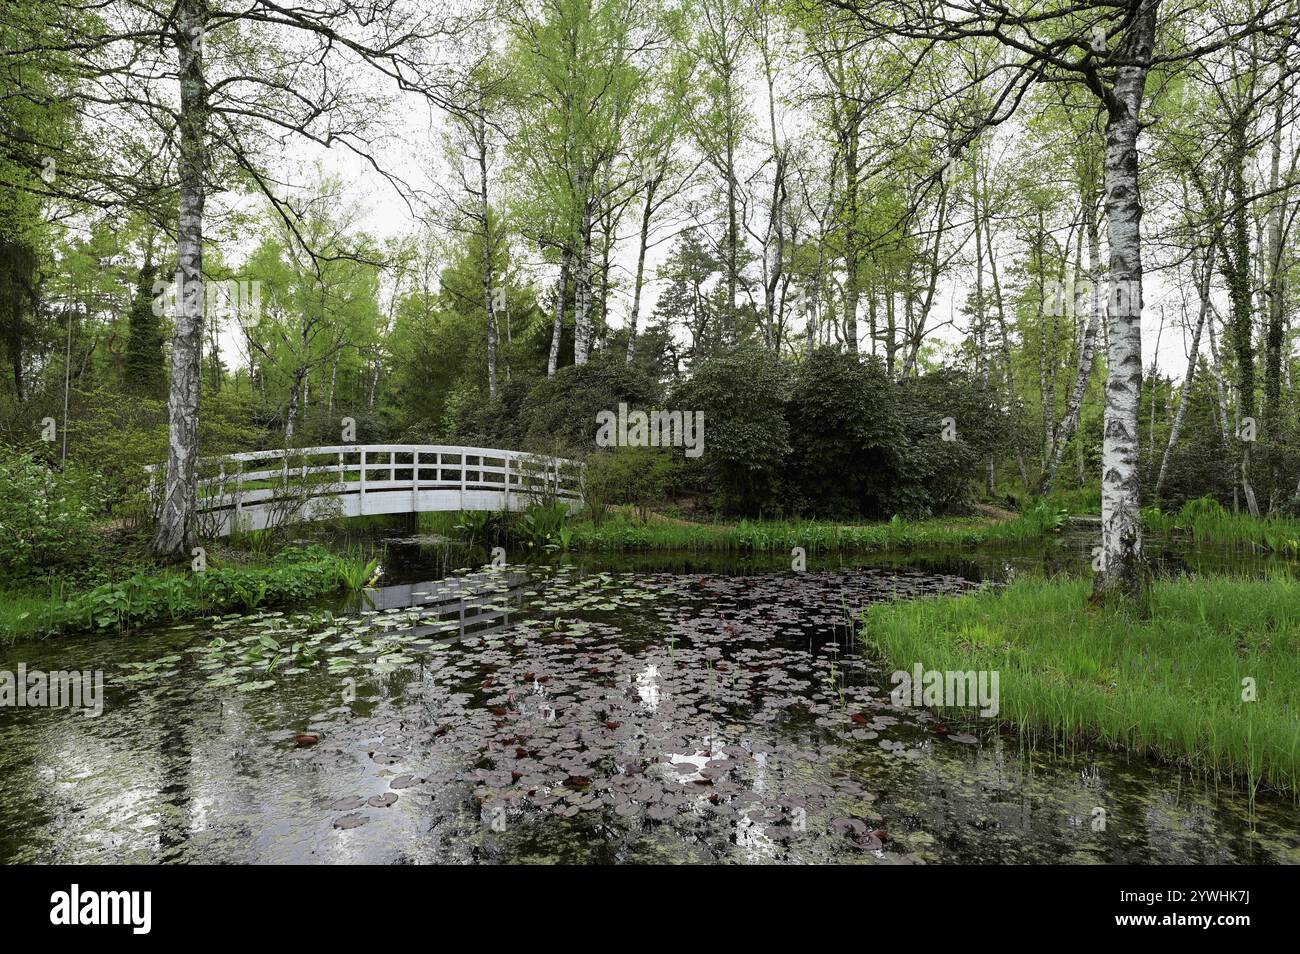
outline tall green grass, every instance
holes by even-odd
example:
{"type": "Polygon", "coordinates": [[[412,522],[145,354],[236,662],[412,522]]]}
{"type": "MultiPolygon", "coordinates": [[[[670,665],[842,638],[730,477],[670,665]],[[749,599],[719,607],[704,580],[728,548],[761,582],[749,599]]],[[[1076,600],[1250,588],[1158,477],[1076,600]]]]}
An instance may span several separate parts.
{"type": "Polygon", "coordinates": [[[1055,489],[1051,494],[1041,500],[1053,507],[1064,510],[1071,514],[1098,514],[1101,508],[1101,490],[1100,483],[1078,487],[1068,487],[1055,489]]]}
{"type": "Polygon", "coordinates": [[[464,521],[464,514],[453,511],[435,511],[418,513],[418,529],[422,533],[449,535],[454,535],[464,521]]]}
{"type": "Polygon", "coordinates": [[[876,605],[864,615],[862,638],[897,669],[909,669],[917,662],[932,670],[999,670],[1001,720],[1029,731],[1042,730],[1063,738],[1088,737],[1135,752],[1150,752],[1197,768],[1300,792],[1300,583],[1287,574],[1263,581],[1220,578],[1189,578],[1154,582],[1141,609],[1090,607],[1088,582],[1023,579],[999,591],[984,591],[963,597],[876,605]],[[1246,679],[1254,680],[1256,702],[1242,701],[1246,679]]]}
{"type": "Polygon", "coordinates": [[[1150,531],[1165,533],[1189,532],[1196,544],[1218,546],[1255,552],[1268,552],[1291,558],[1300,558],[1300,520],[1273,516],[1254,518],[1247,514],[1228,511],[1212,498],[1200,498],[1186,503],[1177,514],[1167,514],[1153,508],[1143,511],[1144,526],[1150,531]]]}
{"type": "Polygon", "coordinates": [[[276,554],[266,566],[210,566],[201,573],[169,568],[137,569],[132,575],[74,593],[55,586],[46,593],[32,590],[0,593],[0,639],[9,642],[52,635],[91,631],[119,632],[150,623],[181,620],[214,613],[238,611],[249,612],[267,605],[288,605],[363,588],[373,577],[379,562],[360,553],[335,554],[318,547],[289,548],[276,554]]]}
{"type": "Polygon", "coordinates": [[[1042,513],[1031,513],[1001,524],[982,518],[953,518],[912,521],[897,519],[877,523],[849,525],[818,521],[747,520],[714,523],[638,522],[619,516],[608,517],[599,527],[589,522],[574,524],[570,546],[574,550],[623,551],[667,549],[724,552],[774,553],[802,546],[808,553],[865,550],[904,550],[942,546],[968,546],[990,543],[1017,543],[1040,537],[1054,521],[1042,513]]]}

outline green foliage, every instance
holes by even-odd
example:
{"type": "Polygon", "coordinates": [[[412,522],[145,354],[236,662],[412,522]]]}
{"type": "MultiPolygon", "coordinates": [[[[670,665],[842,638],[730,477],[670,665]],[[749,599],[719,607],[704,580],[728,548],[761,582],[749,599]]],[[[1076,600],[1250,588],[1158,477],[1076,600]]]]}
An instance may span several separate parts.
{"type": "MultiPolygon", "coordinates": [[[[71,457],[84,467],[93,469],[101,477],[105,502],[109,515],[143,522],[149,515],[150,507],[146,492],[148,481],[146,466],[164,464],[166,456],[166,402],[141,395],[125,395],[107,386],[91,392],[77,394],[81,410],[69,429],[69,448],[71,457]]],[[[219,415],[210,412],[207,420],[216,427],[219,415]]]]}
{"type": "Polygon", "coordinates": [[[749,346],[699,364],[672,397],[674,407],[705,412],[705,453],[699,461],[686,461],[686,475],[696,486],[713,491],[721,511],[746,514],[792,512],[831,517],[902,515],[919,516],[958,511],[970,502],[975,479],[986,456],[1002,451],[1008,432],[1007,418],[994,394],[973,376],[947,369],[892,383],[878,362],[831,348],[819,348],[791,370],[765,349],[749,346]]]}
{"type": "Polygon", "coordinates": [[[523,449],[528,441],[525,407],[531,393],[541,377],[537,375],[522,374],[513,377],[509,382],[499,382],[497,398],[487,400],[477,384],[465,384],[448,396],[445,415],[447,432],[454,441],[471,446],[483,446],[512,449],[523,449]]]}
{"type": "Polygon", "coordinates": [[[1041,522],[1030,516],[999,524],[982,518],[950,518],[915,521],[897,518],[877,523],[847,525],[820,521],[752,520],[712,523],[658,522],[634,522],[614,516],[598,525],[592,522],[575,524],[571,546],[575,549],[602,551],[625,551],[669,549],[728,552],[788,553],[792,547],[803,547],[806,552],[832,552],[909,550],[927,547],[1019,544],[1040,537],[1044,531],[1041,522]]]}
{"type": "Polygon", "coordinates": [[[482,542],[492,539],[502,523],[504,515],[488,511],[465,511],[458,514],[454,529],[460,532],[471,542],[482,542]]]}
{"type": "Polygon", "coordinates": [[[722,512],[751,514],[780,509],[780,481],[790,450],[789,427],[784,414],[784,398],[789,388],[788,371],[773,353],[756,345],[744,345],[729,353],[697,365],[691,376],[674,391],[669,404],[684,414],[702,411],[704,416],[704,452],[699,458],[686,460],[686,473],[709,488],[722,512]]]}
{"type": "Polygon", "coordinates": [[[852,353],[826,347],[816,350],[794,370],[792,390],[785,406],[791,452],[786,463],[786,485],[810,513],[828,517],[883,515],[899,466],[903,432],[887,376],[878,361],[862,362],[852,353]]]}
{"type": "Polygon", "coordinates": [[[994,533],[1001,539],[1038,539],[1048,534],[1062,531],[1069,525],[1070,515],[1068,510],[1050,501],[1040,501],[1031,508],[1025,511],[1016,519],[1007,523],[998,525],[994,533]]]}
{"type": "MultiPolygon", "coordinates": [[[[1198,375],[1188,402],[1186,416],[1178,443],[1170,455],[1159,501],[1153,501],[1166,510],[1174,510],[1196,497],[1210,495],[1222,502],[1231,502],[1235,480],[1234,467],[1236,450],[1225,446],[1216,416],[1216,397],[1212,375],[1203,371],[1198,375]]],[[[1168,440],[1168,428],[1159,428],[1155,441],[1145,448],[1148,482],[1152,489],[1168,440]]]]}
{"type": "Polygon", "coordinates": [[[1101,488],[1099,482],[1084,486],[1076,487],[1057,487],[1044,499],[1053,506],[1073,514],[1099,514],[1101,505],[1101,488]]]}
{"type": "Polygon", "coordinates": [[[599,525],[609,505],[634,506],[641,520],[645,520],[651,507],[665,501],[680,466],[670,449],[659,447],[620,447],[601,451],[586,460],[583,477],[584,502],[593,521],[599,525]]]}
{"type": "Polygon", "coordinates": [[[95,541],[94,525],[102,500],[97,479],[73,466],[59,472],[31,453],[0,445],[0,576],[10,580],[17,580],[53,570],[70,570],[93,550],[95,541]]]}
{"type": "Polygon", "coordinates": [[[532,504],[510,523],[508,529],[511,536],[529,547],[568,549],[573,535],[568,525],[569,513],[568,507],[560,503],[532,504]]]}
{"type": "Polygon", "coordinates": [[[289,605],[337,592],[359,589],[373,576],[377,563],[336,555],[318,547],[294,547],[279,552],[272,566],[251,568],[210,566],[203,572],[138,570],[130,576],[72,596],[52,595],[50,599],[2,621],[9,637],[93,630],[119,631],[161,621],[176,621],[200,615],[238,611],[247,612],[266,605],[289,605]]]}
{"type": "Polygon", "coordinates": [[[1179,513],[1180,520],[1194,525],[1199,522],[1209,520],[1221,520],[1226,516],[1227,512],[1219,502],[1211,497],[1205,496],[1185,502],[1179,513]]]}
{"type": "Polygon", "coordinates": [[[149,257],[139,271],[137,290],[128,315],[128,337],[125,362],[123,368],[123,386],[129,393],[156,400],[166,397],[167,384],[163,345],[164,339],[160,316],[156,312],[153,288],[157,270],[149,257]]]}
{"type": "Polygon", "coordinates": [[[638,365],[627,365],[623,355],[602,351],[593,356],[586,365],[561,368],[553,377],[539,379],[522,403],[521,415],[526,425],[527,440],[531,446],[541,442],[553,442],[570,453],[582,454],[593,448],[597,429],[596,415],[602,411],[617,412],[620,402],[634,409],[648,410],[657,405],[660,396],[659,387],[638,365]]]}
{"type": "Polygon", "coordinates": [[[1188,501],[1175,516],[1153,508],[1142,511],[1146,529],[1166,533],[1189,530],[1198,546],[1220,546],[1234,549],[1273,553],[1286,557],[1300,557],[1300,520],[1278,515],[1255,519],[1247,514],[1228,511],[1214,498],[1207,496],[1188,501]]]}
{"type": "Polygon", "coordinates": [[[1009,435],[1007,420],[994,393],[971,374],[945,368],[895,383],[895,404],[904,436],[897,473],[889,476],[884,497],[887,512],[914,515],[949,512],[968,503],[980,464],[989,454],[1003,451],[1009,435]]]}

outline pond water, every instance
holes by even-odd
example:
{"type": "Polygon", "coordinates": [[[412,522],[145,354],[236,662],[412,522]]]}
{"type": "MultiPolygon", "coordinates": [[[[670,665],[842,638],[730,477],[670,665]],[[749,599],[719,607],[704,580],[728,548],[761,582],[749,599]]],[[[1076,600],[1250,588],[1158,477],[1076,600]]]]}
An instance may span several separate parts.
{"type": "Polygon", "coordinates": [[[75,639],[0,649],[0,669],[103,669],[107,685],[103,715],[44,709],[0,709],[0,860],[7,862],[850,862],[854,863],[1025,862],[1271,863],[1300,861],[1300,831],[1290,799],[1260,795],[1108,750],[1036,744],[982,722],[941,724],[928,710],[892,706],[888,673],[859,653],[852,626],[861,607],[875,600],[950,592],[1028,572],[1072,572],[1086,566],[1088,547],[1072,538],[1046,551],[936,553],[897,558],[811,559],[803,574],[777,559],[739,561],[684,554],[616,559],[600,556],[443,573],[467,555],[413,541],[389,547],[386,582],[361,604],[210,620],[128,637],[75,639]]]}

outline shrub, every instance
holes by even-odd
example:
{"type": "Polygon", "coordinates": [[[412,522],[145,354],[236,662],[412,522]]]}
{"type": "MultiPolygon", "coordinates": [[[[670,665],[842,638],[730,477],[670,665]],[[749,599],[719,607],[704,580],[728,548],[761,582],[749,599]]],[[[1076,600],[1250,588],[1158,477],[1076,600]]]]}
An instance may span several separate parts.
{"type": "Polygon", "coordinates": [[[561,503],[535,503],[516,516],[509,526],[509,530],[512,536],[529,547],[561,547],[567,550],[571,532],[568,526],[569,511],[567,506],[561,503]]]}
{"type": "Polygon", "coordinates": [[[526,426],[527,443],[535,445],[540,441],[557,444],[569,454],[581,453],[593,447],[597,428],[596,414],[601,411],[617,411],[620,402],[632,408],[650,410],[660,399],[659,385],[638,366],[625,364],[624,356],[605,350],[595,354],[586,365],[561,368],[553,377],[539,380],[521,403],[520,416],[526,426]]]}
{"type": "Polygon", "coordinates": [[[620,447],[592,455],[587,461],[583,476],[584,499],[594,522],[599,525],[609,504],[634,506],[641,520],[645,520],[651,506],[665,501],[678,469],[676,458],[669,449],[660,447],[620,447]]]}
{"type": "Polygon", "coordinates": [[[991,453],[1005,451],[1010,435],[1009,421],[994,392],[972,375],[949,368],[896,382],[896,406],[904,437],[898,470],[884,491],[884,506],[889,512],[915,516],[956,511],[968,503],[980,464],[991,453]]]}
{"type": "Polygon", "coordinates": [[[93,551],[95,540],[94,521],[103,501],[95,478],[73,466],[58,472],[29,452],[19,451],[0,445],[0,574],[9,579],[18,579],[52,569],[65,568],[85,559],[93,551]]]}
{"type": "Polygon", "coordinates": [[[526,445],[527,431],[524,408],[532,391],[541,379],[535,376],[515,375],[509,382],[498,382],[497,398],[486,400],[477,386],[459,388],[447,399],[447,431],[452,441],[469,446],[482,446],[518,449],[526,445]]]}
{"type": "Polygon", "coordinates": [[[790,448],[789,431],[782,404],[789,389],[789,374],[776,355],[756,345],[743,345],[732,352],[697,364],[690,377],[677,388],[669,403],[684,413],[704,412],[703,454],[685,462],[686,474],[715,495],[715,504],[725,511],[752,514],[781,508],[780,480],[790,448]]]}
{"type": "Polygon", "coordinates": [[[822,516],[880,515],[899,462],[904,433],[895,410],[893,388],[878,361],[863,362],[855,355],[824,346],[813,353],[795,369],[793,388],[785,407],[789,427],[791,451],[787,464],[787,485],[807,511],[822,516]]]}
{"type": "MultiPolygon", "coordinates": [[[[1200,373],[1193,385],[1180,438],[1169,457],[1165,478],[1158,503],[1167,511],[1175,511],[1187,502],[1204,495],[1212,496],[1220,502],[1231,502],[1237,477],[1234,466],[1237,459],[1237,449],[1226,446],[1217,419],[1216,398],[1212,375],[1200,373]]],[[[1166,448],[1168,436],[1167,431],[1146,448],[1146,469],[1152,489],[1166,448]]],[[[1262,476],[1268,470],[1256,468],[1253,472],[1262,476]]]]}

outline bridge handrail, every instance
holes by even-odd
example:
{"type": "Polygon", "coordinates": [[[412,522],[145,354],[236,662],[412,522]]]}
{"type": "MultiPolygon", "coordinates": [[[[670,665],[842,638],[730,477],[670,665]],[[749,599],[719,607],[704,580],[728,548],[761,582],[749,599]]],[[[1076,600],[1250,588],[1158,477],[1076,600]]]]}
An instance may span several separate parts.
{"type": "MultiPolygon", "coordinates": [[[[552,499],[581,506],[581,462],[529,452],[461,445],[380,444],[347,444],[244,452],[202,459],[204,466],[219,465],[221,472],[197,478],[196,513],[206,519],[216,519],[222,527],[234,526],[252,511],[273,514],[273,521],[298,519],[287,514],[301,514],[309,501],[331,498],[359,503],[354,508],[364,515],[368,498],[410,492],[412,512],[419,509],[418,495],[427,492],[456,492],[463,508],[468,493],[498,493],[507,510],[514,498],[552,499]],[[306,481],[309,475],[332,477],[312,484],[290,485],[289,476],[306,481]],[[257,470],[244,470],[249,461],[259,462],[257,470]],[[399,462],[399,454],[410,458],[399,462]]],[[[150,498],[157,504],[161,496],[160,465],[147,465],[150,498]]]]}
{"type": "MultiPolygon", "coordinates": [[[[457,455],[522,458],[579,466],[579,461],[530,452],[487,448],[463,445],[383,444],[345,444],[328,446],[295,448],[280,448],[263,451],[242,452],[199,458],[197,464],[205,465],[227,461],[239,461],[279,459],[291,456],[319,456],[329,454],[368,452],[383,453],[446,453],[457,455]]],[[[143,468],[147,474],[163,469],[164,464],[146,464],[143,468]]]]}

